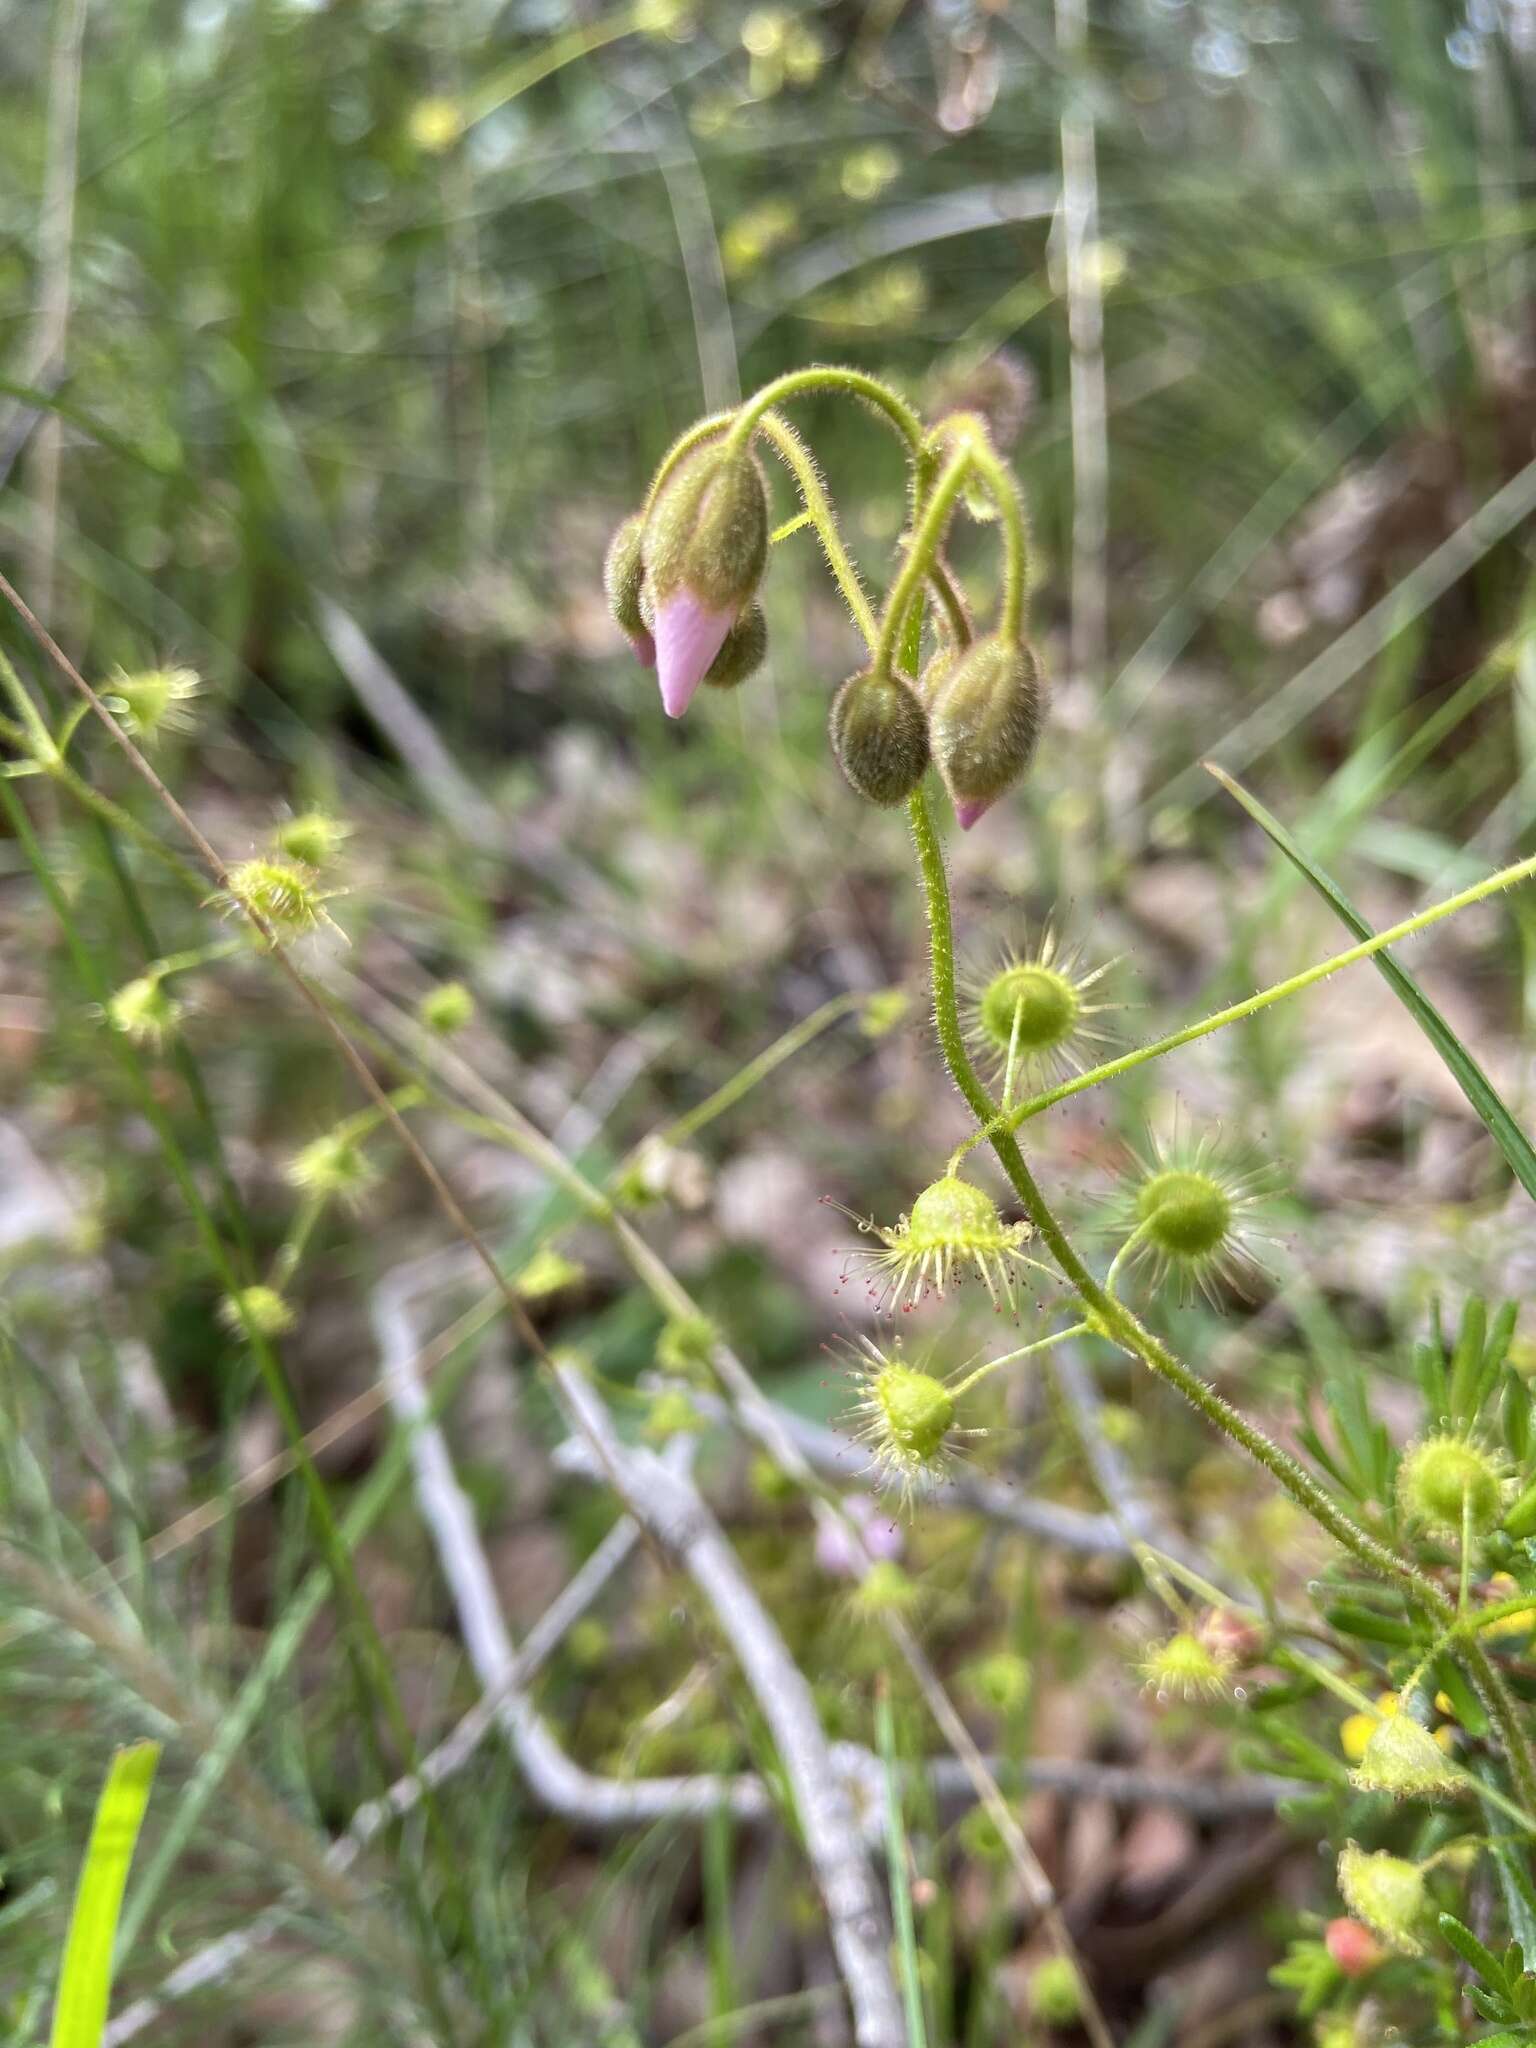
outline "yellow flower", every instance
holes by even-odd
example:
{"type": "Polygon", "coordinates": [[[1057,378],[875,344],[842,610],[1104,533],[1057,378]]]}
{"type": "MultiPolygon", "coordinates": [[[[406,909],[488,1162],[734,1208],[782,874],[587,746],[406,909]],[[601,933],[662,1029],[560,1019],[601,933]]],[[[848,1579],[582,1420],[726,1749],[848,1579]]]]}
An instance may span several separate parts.
{"type": "MultiPolygon", "coordinates": [[[[1490,1640],[1524,1640],[1529,1636],[1536,1617],[1536,1601],[1531,1607],[1513,1612],[1483,1626],[1478,1633],[1490,1640]]],[[[1510,1573],[1500,1572],[1491,1576],[1484,1587],[1491,1604],[1498,1604],[1518,1596],[1522,1590],[1510,1573]]]]}
{"type": "Polygon", "coordinates": [[[1371,1735],[1378,1724],[1375,1715],[1362,1712],[1350,1715],[1340,1724],[1339,1733],[1340,1746],[1345,1757],[1351,1764],[1359,1764],[1371,1735]]]}
{"type": "Polygon", "coordinates": [[[433,96],[419,101],[411,112],[408,130],[411,142],[419,149],[430,154],[439,154],[450,148],[463,133],[464,121],[459,105],[449,97],[433,96]]]}

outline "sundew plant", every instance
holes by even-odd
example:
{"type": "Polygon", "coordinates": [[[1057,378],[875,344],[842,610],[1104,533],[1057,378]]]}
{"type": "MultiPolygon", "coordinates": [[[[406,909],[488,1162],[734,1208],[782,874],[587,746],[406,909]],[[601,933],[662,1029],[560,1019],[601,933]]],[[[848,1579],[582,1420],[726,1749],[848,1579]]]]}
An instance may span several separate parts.
{"type": "MultiPolygon", "coordinates": [[[[852,369],[819,365],[775,379],[737,409],[699,421],[663,457],[644,507],[614,535],[605,578],[612,613],[643,665],[655,667],[663,711],[681,718],[701,688],[738,689],[762,664],[768,639],[759,595],[773,546],[810,527],[869,657],[831,696],[829,743],[854,797],[905,818],[925,923],[935,1048],[976,1129],[865,1254],[887,1322],[971,1278],[1028,1328],[1028,1341],[951,1370],[907,1358],[898,1336],[865,1339],[855,1354],[855,1433],[906,1514],[950,1474],[980,1385],[1074,1339],[1111,1347],[1158,1377],[1288,1496],[1333,1548],[1319,1591],[1329,1629],[1320,1653],[1318,1617],[1235,1595],[1144,1540],[1136,1547],[1171,1624],[1142,1666],[1158,1696],[1243,1697],[1270,1758],[1335,1795],[1340,1913],[1275,1971],[1329,2045],[1379,2037],[1462,2039],[1461,1991],[1498,2042],[1536,2037],[1536,1900],[1529,1861],[1536,1814],[1529,1680],[1508,1653],[1529,1638],[1536,1606],[1509,1566],[1536,1567],[1531,1394],[1508,1363],[1517,1310],[1469,1304],[1453,1342],[1438,1337],[1420,1352],[1425,1427],[1407,1447],[1394,1450],[1359,1392],[1336,1411],[1336,1443],[1307,1428],[1299,1455],[1267,1434],[1158,1332],[1158,1298],[1175,1289],[1232,1287],[1262,1256],[1263,1210],[1284,1162],[1234,1156],[1226,1134],[1186,1128],[1129,1162],[1107,1259],[1079,1246],[1024,1150],[1029,1123],[1055,1104],[1246,1019],[1535,874],[1536,859],[1518,863],[1240,1003],[1090,1067],[1079,1051],[1104,970],[1021,933],[995,973],[962,992],[933,779],[960,831],[970,833],[1030,768],[1050,691],[1028,629],[1028,525],[1022,491],[980,413],[957,410],[927,423],[891,387],[852,369]],[[845,543],[831,491],[784,409],[813,391],[859,403],[901,443],[909,470],[906,527],[884,602],[872,605],[845,543]],[[969,517],[994,534],[1003,559],[996,618],[973,619],[947,555],[955,528],[969,517]],[[1346,1707],[1347,1772],[1290,1722],[1299,1704],[1331,1696],[1346,1707]],[[1011,1221],[974,1175],[983,1146],[997,1159],[1017,1212],[1011,1221]],[[785,472],[800,509],[775,527],[764,464],[785,472]],[[1361,1832],[1411,1831],[1414,1854],[1360,1844],[1361,1832]],[[1020,1309],[1017,1279],[1042,1276],[1020,1309]],[[1041,1089],[1053,1065],[1071,1074],[1041,1089]]],[[[1453,1068],[1533,1195],[1531,1148],[1465,1049],[1452,1040],[1453,1068]]],[[[1106,2027],[1064,1941],[1040,1996],[1100,2039],[1106,2027]]],[[[1449,1034],[1400,968],[1395,982],[1422,1020],[1449,1034]]],[[[1289,851],[1287,835],[1235,783],[1228,786],[1289,851]]],[[[1292,1802],[1298,1816],[1324,1803],[1310,1793],[1292,1802]]]]}
{"type": "Polygon", "coordinates": [[[0,2048],[1536,2048],[1536,841],[1536,317],[1531,256],[1536,0],[868,0],[0,0],[0,2048]]]}

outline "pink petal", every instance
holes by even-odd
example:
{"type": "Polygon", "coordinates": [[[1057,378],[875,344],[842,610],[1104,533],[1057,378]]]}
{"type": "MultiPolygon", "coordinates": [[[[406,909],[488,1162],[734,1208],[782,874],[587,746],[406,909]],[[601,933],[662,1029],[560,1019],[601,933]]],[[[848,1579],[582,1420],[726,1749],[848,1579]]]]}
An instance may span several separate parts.
{"type": "Polygon", "coordinates": [[[630,643],[636,660],[644,667],[651,667],[655,665],[656,657],[655,641],[649,632],[642,630],[630,637],[630,643]]]}
{"type": "Polygon", "coordinates": [[[969,831],[979,820],[991,806],[993,799],[978,802],[955,803],[955,815],[962,831],[969,831]]]}
{"type": "Polygon", "coordinates": [[[709,609],[684,586],[657,606],[655,626],[656,665],[663,706],[668,717],[681,718],[735,622],[735,611],[709,609]]]}

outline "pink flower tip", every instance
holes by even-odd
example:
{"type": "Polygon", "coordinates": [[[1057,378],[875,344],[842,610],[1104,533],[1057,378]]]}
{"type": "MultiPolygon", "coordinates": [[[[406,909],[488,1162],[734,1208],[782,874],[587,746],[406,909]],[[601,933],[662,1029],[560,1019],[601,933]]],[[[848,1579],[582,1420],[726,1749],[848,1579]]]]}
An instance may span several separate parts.
{"type": "Polygon", "coordinates": [[[655,627],[656,666],[663,707],[668,717],[681,718],[735,622],[735,610],[712,610],[684,586],[657,605],[655,627]]]}
{"type": "Polygon", "coordinates": [[[1385,1951],[1368,1928],[1349,1917],[1340,1917],[1329,1922],[1325,1932],[1325,1946],[1333,1962],[1346,1977],[1358,1978],[1375,1969],[1385,1958],[1385,1951]]]}
{"type": "Polygon", "coordinates": [[[962,831],[969,831],[991,807],[992,799],[982,801],[959,803],[955,803],[955,815],[962,831]]]}
{"type": "Polygon", "coordinates": [[[656,649],[654,639],[648,631],[641,630],[630,636],[630,644],[636,660],[644,667],[654,667],[656,660],[656,649]]]}

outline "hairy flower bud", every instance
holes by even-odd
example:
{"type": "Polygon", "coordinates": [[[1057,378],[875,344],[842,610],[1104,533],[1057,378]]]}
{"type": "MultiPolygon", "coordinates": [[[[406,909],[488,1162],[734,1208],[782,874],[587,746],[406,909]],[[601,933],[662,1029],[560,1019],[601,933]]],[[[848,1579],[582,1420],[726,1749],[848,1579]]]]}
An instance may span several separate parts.
{"type": "Polygon", "coordinates": [[[1406,1516],[1452,1536],[1460,1536],[1465,1518],[1474,1536],[1483,1534],[1499,1520],[1505,1489],[1498,1468],[1486,1451],[1467,1439],[1451,1435],[1435,1435],[1423,1440],[1406,1451],[1398,1471],[1398,1499],[1406,1516]]]}
{"type": "Polygon", "coordinates": [[[604,562],[604,585],[610,612],[615,622],[630,642],[637,659],[646,667],[655,665],[655,648],[652,633],[642,613],[641,600],[644,572],[642,555],[643,519],[636,513],[622,522],[611,539],[604,562]]]}
{"type": "Polygon", "coordinates": [[[1028,646],[993,634],[979,640],[945,668],[925,693],[929,705],[933,758],[946,785],[962,829],[967,831],[1027,768],[1037,742],[1044,712],[1045,692],[1036,657],[1028,646]]]}
{"type": "Polygon", "coordinates": [[[323,906],[327,898],[316,886],[316,873],[300,861],[280,862],[255,857],[237,864],[227,872],[227,887],[210,900],[229,914],[241,912],[265,926],[275,940],[297,939],[324,926],[337,929],[323,906]]]}
{"type": "Polygon", "coordinates": [[[1185,1700],[1220,1697],[1226,1692],[1235,1661],[1221,1646],[1212,1646],[1191,1630],[1183,1630],[1150,1647],[1140,1666],[1146,1685],[1162,1701],[1175,1692],[1185,1700]]]}
{"type": "Polygon", "coordinates": [[[670,717],[680,717],[714,662],[730,630],[755,593],[767,559],[768,507],[764,482],[754,457],[711,445],[688,457],[674,469],[651,506],[642,537],[642,562],[655,610],[656,662],[664,709],[670,717]]]}
{"type": "Polygon", "coordinates": [[[928,721],[916,695],[904,680],[867,671],[847,679],[833,701],[829,729],[833,750],[850,786],[869,801],[886,808],[903,802],[921,782],[930,758],[928,721]]]}
{"type": "Polygon", "coordinates": [[[220,1319],[231,1332],[238,1334],[253,1332],[259,1337],[270,1339],[281,1335],[293,1326],[294,1316],[291,1306],[278,1291],[263,1283],[252,1283],[224,1297],[219,1309],[220,1319]]]}
{"type": "Polygon", "coordinates": [[[195,720],[189,708],[203,686],[195,672],[185,667],[173,666],[130,673],[118,668],[103,693],[108,706],[138,739],[149,745],[168,732],[190,732],[195,720]]]}
{"type": "Polygon", "coordinates": [[[465,1029],[474,1019],[475,1003],[470,990],[460,981],[452,980],[437,985],[424,994],[417,1005],[417,1018],[424,1028],[435,1036],[450,1037],[465,1029]]]}
{"type": "Polygon", "coordinates": [[[286,856],[313,870],[319,870],[331,862],[351,835],[351,825],[320,810],[312,810],[284,820],[275,830],[274,839],[277,848],[286,856]]]}
{"type": "Polygon", "coordinates": [[[1354,1918],[1365,1923],[1389,1948],[1402,1955],[1422,1955],[1423,1945],[1416,1930],[1422,1918],[1426,1900],[1426,1881],[1418,1865],[1385,1852],[1369,1852],[1349,1841],[1339,1856],[1337,1874],[1339,1889],[1354,1918]]]}
{"type": "Polygon", "coordinates": [[[1432,1734],[1405,1712],[1399,1711],[1377,1722],[1366,1741],[1357,1767],[1351,1773],[1351,1782],[1361,1791],[1384,1791],[1396,1797],[1445,1795],[1464,1790],[1462,1777],[1450,1763],[1432,1734]]]}
{"type": "Polygon", "coordinates": [[[962,1669],[958,1676],[958,1684],[979,1705],[997,1714],[1017,1713],[1027,1703],[1032,1687],[1031,1667],[1024,1658],[1013,1652],[998,1651],[978,1659],[962,1669]]]}
{"type": "Polygon", "coordinates": [[[742,614],[727,634],[719,651],[703,679],[706,685],[721,689],[733,689],[750,678],[761,667],[767,651],[767,626],[763,608],[754,601],[742,614]]]}
{"type": "Polygon", "coordinates": [[[135,1043],[159,1049],[177,1031],[183,1008],[164,986],[158,974],[150,972],[128,981],[109,997],[104,1006],[104,1014],[111,1027],[135,1043]]]}
{"type": "Polygon", "coordinates": [[[1049,2027],[1068,2027],[1080,2018],[1084,2008],[1084,1988],[1077,1966],[1067,1955],[1054,1955],[1043,1960],[1030,1972],[1026,1995],[1030,2016],[1049,2027]]]}

